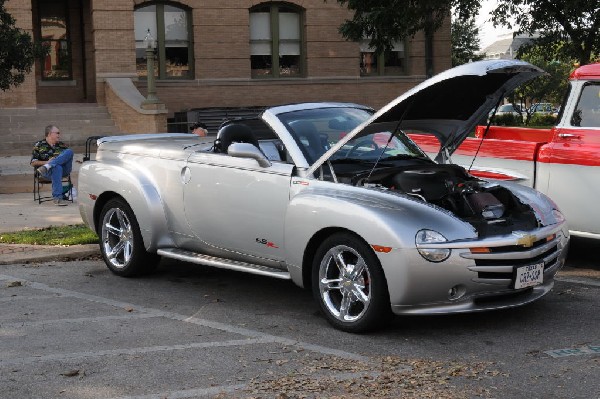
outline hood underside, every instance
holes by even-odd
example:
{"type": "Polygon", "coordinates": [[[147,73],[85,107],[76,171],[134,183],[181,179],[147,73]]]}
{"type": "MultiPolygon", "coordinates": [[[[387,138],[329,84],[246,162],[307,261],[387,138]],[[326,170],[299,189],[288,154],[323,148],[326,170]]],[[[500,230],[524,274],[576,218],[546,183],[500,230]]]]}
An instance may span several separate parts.
{"type": "Polygon", "coordinates": [[[347,135],[319,159],[311,168],[314,171],[334,153],[352,139],[377,131],[378,125],[384,124],[388,126],[394,124],[404,131],[415,131],[435,135],[441,144],[440,153],[452,154],[479,122],[484,121],[488,113],[507,94],[523,83],[544,73],[541,69],[528,63],[517,60],[489,60],[470,63],[443,72],[427,80],[395,99],[347,135]]]}

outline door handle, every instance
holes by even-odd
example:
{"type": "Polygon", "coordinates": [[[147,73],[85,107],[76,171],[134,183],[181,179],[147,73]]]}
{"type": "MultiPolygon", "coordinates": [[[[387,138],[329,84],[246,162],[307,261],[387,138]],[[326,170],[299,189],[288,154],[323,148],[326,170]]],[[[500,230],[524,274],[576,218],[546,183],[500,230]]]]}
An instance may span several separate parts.
{"type": "Polygon", "coordinates": [[[580,139],[581,137],[580,135],[569,133],[559,133],[558,136],[559,138],[568,139],[580,139]]]}

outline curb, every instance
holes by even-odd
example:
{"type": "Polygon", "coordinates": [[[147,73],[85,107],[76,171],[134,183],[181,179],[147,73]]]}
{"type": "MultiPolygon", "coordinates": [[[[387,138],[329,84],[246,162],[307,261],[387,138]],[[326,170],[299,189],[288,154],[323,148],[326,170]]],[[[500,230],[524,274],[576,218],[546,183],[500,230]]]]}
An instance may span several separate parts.
{"type": "Polygon", "coordinates": [[[95,244],[64,246],[32,245],[12,244],[0,244],[0,265],[4,265],[22,263],[29,263],[64,260],[70,260],[97,255],[100,256],[99,246],[95,244]]]}

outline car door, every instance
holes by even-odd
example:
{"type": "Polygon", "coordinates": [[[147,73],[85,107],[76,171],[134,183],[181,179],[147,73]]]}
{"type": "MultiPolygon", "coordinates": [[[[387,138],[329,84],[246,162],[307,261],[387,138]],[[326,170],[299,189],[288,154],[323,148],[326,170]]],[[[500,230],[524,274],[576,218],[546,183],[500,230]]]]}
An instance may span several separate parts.
{"type": "Polygon", "coordinates": [[[538,166],[538,184],[536,188],[550,196],[557,204],[565,215],[571,230],[580,232],[600,234],[600,226],[597,210],[593,207],[596,199],[600,198],[600,83],[586,84],[577,81],[572,90],[582,89],[577,96],[571,96],[572,100],[565,106],[565,112],[569,112],[570,118],[555,129],[554,140],[540,151],[538,166]],[[580,116],[587,111],[588,115],[580,116]]]}
{"type": "Polygon", "coordinates": [[[253,159],[236,158],[225,154],[204,153],[200,152],[191,155],[183,172],[185,213],[191,229],[197,238],[210,247],[228,252],[234,259],[237,255],[247,255],[280,261],[284,258],[283,227],[290,196],[290,182],[294,165],[281,162],[274,162],[268,167],[262,167],[253,159]]]}

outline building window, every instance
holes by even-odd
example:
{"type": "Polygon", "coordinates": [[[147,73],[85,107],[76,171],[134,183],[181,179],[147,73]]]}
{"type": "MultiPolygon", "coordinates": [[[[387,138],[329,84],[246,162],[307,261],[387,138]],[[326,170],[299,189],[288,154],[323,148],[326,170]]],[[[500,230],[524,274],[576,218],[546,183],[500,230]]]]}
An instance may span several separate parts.
{"type": "Polygon", "coordinates": [[[147,77],[146,54],[144,40],[149,30],[156,42],[156,52],[157,60],[154,73],[158,79],[191,79],[193,75],[190,60],[192,60],[190,21],[190,14],[188,10],[169,4],[154,4],[138,8],[134,11],[134,22],[136,49],[136,66],[138,77],[147,77]]]}
{"type": "Polygon", "coordinates": [[[269,77],[275,78],[284,77],[298,77],[303,75],[302,38],[301,29],[302,13],[297,7],[280,4],[270,4],[255,7],[250,10],[250,42],[251,64],[251,74],[252,78],[269,77]]]}
{"type": "Polygon", "coordinates": [[[41,44],[49,49],[49,53],[42,61],[42,80],[72,80],[71,45],[69,35],[67,13],[67,5],[66,1],[54,1],[52,2],[39,2],[39,20],[41,44]]]}
{"type": "Polygon", "coordinates": [[[406,74],[406,55],[404,42],[398,42],[394,43],[393,49],[382,54],[377,55],[374,49],[369,46],[370,39],[365,39],[360,42],[360,76],[402,75],[406,74]]]}

